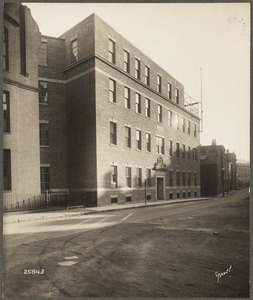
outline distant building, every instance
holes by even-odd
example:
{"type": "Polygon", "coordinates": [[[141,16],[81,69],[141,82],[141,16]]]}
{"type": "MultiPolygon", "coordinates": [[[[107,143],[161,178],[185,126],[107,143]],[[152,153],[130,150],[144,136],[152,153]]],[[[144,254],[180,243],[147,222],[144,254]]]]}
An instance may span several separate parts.
{"type": "Polygon", "coordinates": [[[233,153],[229,153],[229,151],[225,151],[225,147],[222,145],[217,145],[216,140],[212,140],[212,145],[204,146],[200,146],[200,163],[201,185],[201,196],[211,196],[224,195],[237,188],[237,178],[236,155],[233,153]]]}
{"type": "Polygon", "coordinates": [[[250,163],[244,162],[239,162],[237,163],[238,181],[238,186],[241,187],[248,187],[250,184],[250,163]]]}
{"type": "MultiPolygon", "coordinates": [[[[23,180],[26,189],[33,189],[35,194],[50,190],[51,195],[64,194],[68,190],[71,204],[81,203],[85,192],[86,205],[97,206],[133,202],[144,200],[145,195],[153,200],[200,197],[199,133],[200,119],[191,105],[185,107],[184,89],[183,85],[130,43],[96,15],[93,14],[57,38],[42,36],[39,43],[40,36],[37,25],[29,24],[26,34],[27,44],[20,49],[27,49],[27,75],[20,75],[19,70],[12,65],[5,72],[5,78],[19,76],[29,85],[28,91],[32,95],[31,104],[25,95],[18,103],[16,108],[10,111],[11,126],[22,125],[23,134],[18,134],[19,144],[14,137],[14,131],[10,136],[5,132],[5,148],[18,153],[11,158],[12,171],[10,177],[13,183],[17,179],[13,177],[16,168],[23,164],[22,173],[17,176],[19,182],[23,180]],[[8,146],[7,140],[13,139],[13,147],[8,146]],[[15,161],[18,154],[22,162],[15,161]],[[12,117],[13,112],[18,114],[16,118],[12,117]]],[[[18,30],[9,32],[9,38],[6,42],[6,54],[20,57],[19,47],[13,47],[14,41],[24,37],[18,34],[18,30]]],[[[9,4],[18,9],[29,11],[21,5],[9,4]]],[[[10,28],[9,19],[6,16],[6,23],[10,28]]],[[[14,87],[20,89],[20,83],[14,87]]],[[[26,20],[31,20],[30,14],[26,20]]],[[[6,90],[10,91],[7,85],[6,90]]]]}

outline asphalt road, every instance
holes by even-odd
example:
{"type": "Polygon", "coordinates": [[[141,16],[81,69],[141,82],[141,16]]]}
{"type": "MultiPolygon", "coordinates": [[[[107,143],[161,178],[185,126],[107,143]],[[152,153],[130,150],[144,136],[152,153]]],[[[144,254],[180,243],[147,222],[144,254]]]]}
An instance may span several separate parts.
{"type": "Polygon", "coordinates": [[[4,224],[4,296],[9,297],[43,297],[47,298],[66,297],[180,297],[249,297],[249,203],[246,190],[240,190],[228,197],[194,202],[149,207],[75,216],[64,216],[46,219],[4,224]]]}

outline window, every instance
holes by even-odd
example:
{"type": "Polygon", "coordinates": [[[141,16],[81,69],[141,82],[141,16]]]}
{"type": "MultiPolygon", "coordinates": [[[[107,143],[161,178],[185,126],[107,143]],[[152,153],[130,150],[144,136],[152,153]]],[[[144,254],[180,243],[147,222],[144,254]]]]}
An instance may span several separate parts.
{"type": "Polygon", "coordinates": [[[185,158],[186,148],[184,144],[182,144],[182,158],[185,158]]]}
{"type": "Polygon", "coordinates": [[[24,75],[22,76],[26,76],[28,75],[26,71],[27,70],[26,61],[26,38],[26,27],[25,12],[25,8],[24,6],[20,6],[19,13],[19,38],[20,44],[19,42],[20,49],[19,47],[20,55],[20,74],[24,75]]]}
{"type": "Polygon", "coordinates": [[[40,170],[41,185],[41,189],[42,191],[47,190],[50,188],[50,168],[48,167],[41,167],[40,170]]]}
{"type": "Polygon", "coordinates": [[[176,156],[179,157],[180,157],[180,146],[178,142],[176,142],[176,156]]]}
{"type": "Polygon", "coordinates": [[[193,148],[193,159],[194,161],[198,161],[198,152],[196,148],[193,148]]]}
{"type": "Polygon", "coordinates": [[[197,186],[197,173],[194,173],[194,185],[197,186]]]}
{"type": "Polygon", "coordinates": [[[177,186],[180,186],[180,178],[181,180],[180,175],[180,171],[177,171],[177,186]]]}
{"type": "Polygon", "coordinates": [[[190,188],[191,184],[191,172],[188,172],[188,185],[190,188]]]}
{"type": "Polygon", "coordinates": [[[141,144],[141,130],[136,129],[136,146],[138,150],[141,150],[142,149],[141,144]]]}
{"type": "Polygon", "coordinates": [[[140,115],[141,111],[141,95],[138,93],[135,94],[136,106],[136,113],[139,113],[140,115]]]}
{"type": "Polygon", "coordinates": [[[187,120],[187,133],[190,134],[190,122],[191,121],[187,120]]]}
{"type": "Polygon", "coordinates": [[[131,128],[127,126],[125,126],[125,146],[129,148],[131,148],[131,128]]]}
{"type": "Polygon", "coordinates": [[[150,84],[150,68],[147,66],[145,66],[145,84],[149,86],[150,84]]]}
{"type": "Polygon", "coordinates": [[[111,165],[111,187],[117,187],[117,166],[113,165],[111,165]]]}
{"type": "Polygon", "coordinates": [[[191,159],[191,149],[189,145],[188,148],[188,159],[191,159]]]}
{"type": "Polygon", "coordinates": [[[180,127],[179,120],[179,115],[176,115],[176,127],[179,131],[180,127]]]}
{"type": "Polygon", "coordinates": [[[42,38],[39,51],[38,56],[39,61],[39,65],[42,65],[47,66],[47,40],[43,39],[42,38]]]}
{"type": "Polygon", "coordinates": [[[110,62],[115,64],[115,42],[113,40],[109,39],[109,60],[110,62]]]}
{"type": "Polygon", "coordinates": [[[170,82],[168,82],[168,97],[171,101],[172,97],[172,86],[170,82]]]}
{"type": "Polygon", "coordinates": [[[173,170],[169,170],[169,186],[171,186],[172,188],[173,184],[173,170]]]}
{"type": "Polygon", "coordinates": [[[145,107],[145,116],[149,118],[150,118],[151,113],[149,112],[151,112],[150,105],[150,99],[146,98],[145,107]]]}
{"type": "Polygon", "coordinates": [[[135,77],[136,79],[140,79],[140,59],[139,61],[136,57],[135,60],[135,77]]]}
{"type": "Polygon", "coordinates": [[[49,123],[42,123],[38,124],[40,125],[40,146],[48,146],[49,144],[49,123]]]}
{"type": "Polygon", "coordinates": [[[111,204],[117,204],[118,202],[118,197],[111,197],[111,204]]]}
{"type": "Polygon", "coordinates": [[[126,201],[127,203],[132,202],[132,197],[130,196],[126,196],[126,201]]]}
{"type": "Polygon", "coordinates": [[[158,105],[157,110],[157,118],[158,122],[162,122],[162,106],[160,105],[158,105]]]}
{"type": "Polygon", "coordinates": [[[137,187],[142,187],[142,169],[139,167],[137,167],[137,187]]]}
{"type": "Polygon", "coordinates": [[[126,87],[124,87],[124,102],[125,108],[129,109],[131,108],[130,95],[130,89],[126,87]]]}
{"type": "Polygon", "coordinates": [[[78,61],[78,43],[76,38],[75,40],[71,41],[71,62],[73,63],[77,61],[78,61]]]}
{"type": "Polygon", "coordinates": [[[39,103],[44,103],[44,104],[48,103],[48,83],[45,81],[39,81],[39,103]]]}
{"type": "Polygon", "coordinates": [[[4,162],[3,166],[4,184],[4,190],[11,190],[12,187],[11,182],[11,150],[9,149],[4,149],[3,154],[3,158],[4,162]]]}
{"type": "Polygon", "coordinates": [[[124,50],[124,71],[129,73],[130,71],[130,55],[128,51],[124,50]]]}
{"type": "Polygon", "coordinates": [[[172,156],[173,154],[173,149],[172,140],[169,140],[169,155],[172,156]]]}
{"type": "Polygon", "coordinates": [[[4,132],[8,132],[9,134],[10,130],[10,107],[9,92],[5,91],[4,90],[3,97],[3,106],[4,122],[4,132]]]}
{"type": "Polygon", "coordinates": [[[186,184],[186,174],[184,170],[182,173],[182,185],[185,186],[186,184]]]}
{"type": "Polygon", "coordinates": [[[175,100],[178,105],[179,103],[179,90],[177,87],[175,90],[175,100]]]}
{"type": "Polygon", "coordinates": [[[9,70],[9,48],[8,33],[8,29],[6,28],[4,28],[3,39],[3,69],[5,70],[9,70]]]}
{"type": "Polygon", "coordinates": [[[110,124],[110,144],[116,145],[117,143],[117,123],[111,121],[110,124]]]}
{"type": "Polygon", "coordinates": [[[157,92],[161,93],[162,89],[161,84],[161,76],[159,75],[157,75],[157,92]]]}
{"type": "Polygon", "coordinates": [[[193,124],[194,130],[193,128],[194,132],[194,135],[196,138],[197,134],[197,125],[195,124],[193,124]]]}
{"type": "Polygon", "coordinates": [[[164,154],[164,138],[158,136],[156,137],[157,153],[160,154],[164,154]]]}
{"type": "Polygon", "coordinates": [[[151,169],[150,168],[146,168],[146,181],[147,187],[151,187],[151,169]]]}
{"type": "Polygon", "coordinates": [[[185,132],[185,118],[182,117],[182,131],[185,132]]]}
{"type": "Polygon", "coordinates": [[[127,165],[126,170],[126,185],[127,187],[131,187],[131,167],[128,167],[127,165]]]}
{"type": "Polygon", "coordinates": [[[146,133],[146,151],[151,152],[151,134],[150,133],[146,133]]]}
{"type": "Polygon", "coordinates": [[[169,110],[168,113],[168,124],[171,128],[172,126],[172,111],[169,110]]]}
{"type": "Polygon", "coordinates": [[[114,80],[110,79],[109,80],[109,101],[115,103],[116,103],[116,82],[114,80]]]}

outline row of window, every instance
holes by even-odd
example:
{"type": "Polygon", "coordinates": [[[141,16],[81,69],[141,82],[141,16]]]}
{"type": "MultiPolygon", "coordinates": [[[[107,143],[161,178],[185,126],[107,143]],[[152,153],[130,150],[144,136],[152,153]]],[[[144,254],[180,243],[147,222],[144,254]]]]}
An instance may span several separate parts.
{"type": "MultiPolygon", "coordinates": [[[[198,161],[198,150],[195,148],[191,149],[191,147],[186,148],[186,146],[184,143],[180,148],[180,143],[176,141],[175,146],[175,153],[176,157],[179,157],[191,159],[191,157],[194,161],[198,161]]],[[[110,121],[110,145],[117,145],[117,139],[118,141],[117,132],[117,122],[110,121]]],[[[165,155],[165,138],[160,136],[156,135],[156,153],[165,155]]],[[[125,125],[125,148],[132,148],[132,129],[129,125],[125,125]]],[[[137,128],[135,130],[135,145],[137,150],[142,150],[142,130],[137,128]]],[[[145,149],[147,152],[151,152],[151,133],[147,132],[145,134],[145,149]]],[[[171,157],[173,154],[173,141],[169,139],[168,144],[169,149],[168,153],[171,157]]]]}
{"type": "MultiPolygon", "coordinates": [[[[182,197],[183,198],[187,198],[185,197],[191,198],[194,194],[194,197],[197,197],[197,191],[194,191],[193,193],[190,191],[186,192],[184,190],[181,194],[181,192],[176,192],[176,198],[179,199],[182,197]]],[[[118,202],[118,196],[116,195],[117,196],[113,195],[115,196],[111,196],[111,204],[117,204],[118,202]]],[[[127,195],[125,198],[126,203],[132,202],[132,195],[127,195]]],[[[173,199],[174,195],[174,193],[172,192],[169,193],[169,198],[170,200],[173,199]]],[[[147,194],[147,200],[152,200],[151,198],[151,194],[147,194]]]]}
{"type": "MultiPolygon", "coordinates": [[[[193,179],[192,177],[192,172],[181,171],[177,171],[169,170],[168,174],[169,178],[169,179],[168,183],[171,188],[175,183],[177,187],[178,186],[192,186],[192,184],[197,187],[197,173],[195,172],[193,173],[193,179]],[[176,174],[176,180],[174,183],[174,176],[176,174]]],[[[117,165],[111,165],[111,187],[113,188],[117,188],[118,186],[118,169],[117,165]]],[[[141,167],[137,167],[135,170],[135,175],[136,179],[135,186],[137,187],[141,187],[144,185],[142,175],[143,175],[143,171],[141,167]]],[[[126,179],[125,183],[126,187],[132,187],[132,167],[126,165],[125,170],[125,179],[126,179]]],[[[151,173],[151,168],[146,168],[146,179],[145,179],[147,188],[152,186],[151,173]]]]}
{"type": "MultiPolygon", "coordinates": [[[[116,63],[116,46],[115,41],[109,38],[109,44],[108,48],[109,54],[109,61],[114,64],[116,63]]],[[[141,80],[141,60],[135,57],[134,64],[134,75],[136,79],[141,80]]],[[[123,68],[125,72],[130,73],[130,52],[124,49],[124,59],[123,68]]],[[[150,67],[147,65],[145,65],[144,76],[144,83],[148,86],[150,86],[150,67]]],[[[162,79],[161,75],[157,74],[156,89],[157,93],[162,93],[162,79]]],[[[172,100],[172,86],[171,82],[167,81],[167,90],[166,92],[168,99],[172,100]]],[[[179,89],[175,88],[175,101],[178,105],[179,103],[179,89]]]]}
{"type": "MultiPolygon", "coordinates": [[[[39,65],[47,65],[47,40],[42,37],[38,58],[39,56],[39,65]]],[[[70,42],[71,48],[71,63],[78,61],[78,39],[74,39],[70,42]]],[[[116,63],[116,49],[115,42],[111,39],[109,39],[108,54],[109,52],[109,61],[114,64],[116,63]]],[[[126,50],[124,50],[124,68],[123,66],[125,72],[130,73],[130,53],[126,50]]],[[[135,57],[135,66],[134,75],[136,79],[141,80],[141,63],[139,59],[135,57]]],[[[147,86],[150,86],[150,67],[145,64],[145,74],[144,81],[147,86]]],[[[157,79],[156,88],[157,92],[162,93],[162,79],[161,75],[157,74],[157,79]]],[[[168,80],[167,85],[167,95],[168,99],[172,100],[172,84],[168,80]]],[[[179,89],[175,87],[175,102],[179,105],[179,89]]]]}
{"type": "MultiPolygon", "coordinates": [[[[197,174],[195,171],[192,178],[192,172],[181,171],[177,171],[169,170],[169,186],[172,187],[175,183],[177,187],[182,186],[187,186],[189,187],[193,185],[197,187],[197,174]],[[176,180],[174,183],[174,174],[176,174],[176,180]],[[193,178],[193,183],[192,181],[193,178]]],[[[49,172],[50,168],[48,167],[41,167],[40,172],[41,170],[41,190],[45,190],[50,188],[50,176],[49,172]]],[[[115,165],[111,165],[111,188],[118,188],[118,167],[115,165]]],[[[132,176],[132,167],[126,165],[125,170],[125,186],[131,188],[133,183],[132,176]]],[[[141,167],[137,167],[135,171],[136,178],[135,185],[137,187],[141,187],[144,185],[143,180],[143,170],[141,167]]],[[[146,177],[145,179],[147,187],[152,187],[151,168],[146,168],[146,177]]]]}
{"type": "MultiPolygon", "coordinates": [[[[182,130],[183,132],[187,132],[189,135],[191,132],[191,122],[183,117],[182,117],[177,114],[175,116],[175,126],[178,130],[182,130]]],[[[116,92],[116,81],[112,79],[109,78],[109,101],[113,103],[117,103],[116,92]]],[[[124,87],[124,107],[128,109],[131,109],[131,92],[130,88],[126,87],[124,87]]],[[[135,112],[139,114],[141,114],[142,103],[141,102],[142,98],[140,94],[136,92],[135,93],[135,112]]],[[[164,110],[162,105],[158,104],[157,105],[157,120],[159,123],[163,123],[164,115],[164,110]]],[[[152,117],[151,116],[151,103],[150,99],[146,98],[145,99],[145,116],[148,118],[152,117]]],[[[170,110],[168,110],[168,125],[172,127],[173,127],[173,112],[170,110]]],[[[193,133],[196,138],[197,134],[197,125],[194,123],[192,124],[193,128],[193,133]]]]}

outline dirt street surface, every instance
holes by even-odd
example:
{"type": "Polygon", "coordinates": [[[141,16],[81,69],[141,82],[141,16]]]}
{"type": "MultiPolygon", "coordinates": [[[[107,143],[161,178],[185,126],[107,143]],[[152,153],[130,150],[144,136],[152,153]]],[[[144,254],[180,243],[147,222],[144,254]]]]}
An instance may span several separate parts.
{"type": "Polygon", "coordinates": [[[5,252],[5,259],[4,287],[5,297],[43,297],[47,298],[68,297],[198,297],[249,298],[249,203],[246,190],[239,190],[228,197],[212,199],[195,203],[187,203],[115,212],[109,215],[98,215],[67,219],[45,220],[39,223],[31,222],[24,226],[38,228],[39,232],[35,233],[6,235],[4,244],[5,252]],[[61,226],[61,231],[46,231],[51,226],[61,226]],[[65,232],[64,227],[73,228],[65,232]]]}

